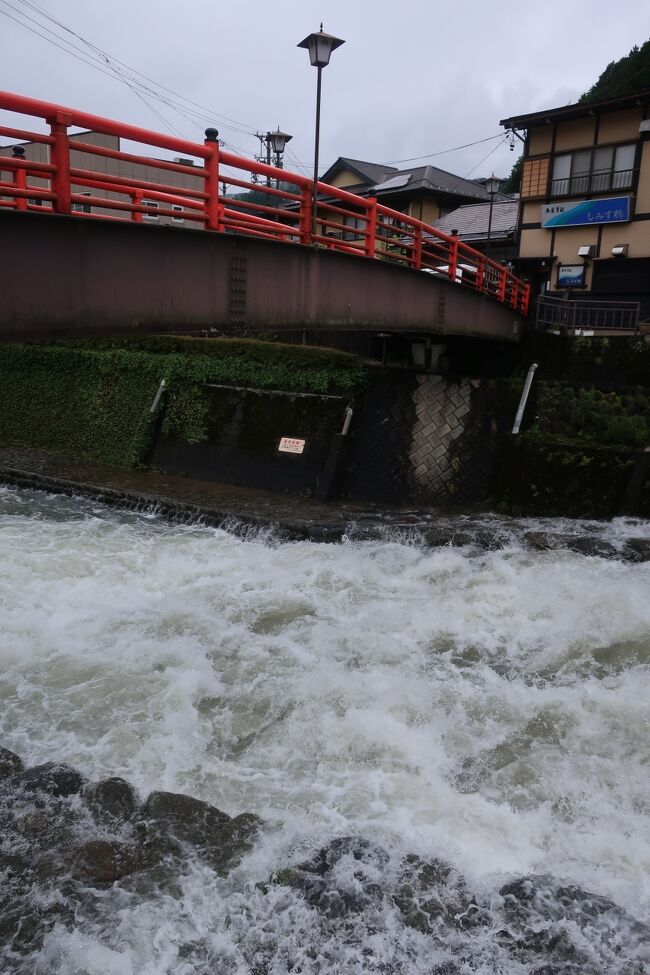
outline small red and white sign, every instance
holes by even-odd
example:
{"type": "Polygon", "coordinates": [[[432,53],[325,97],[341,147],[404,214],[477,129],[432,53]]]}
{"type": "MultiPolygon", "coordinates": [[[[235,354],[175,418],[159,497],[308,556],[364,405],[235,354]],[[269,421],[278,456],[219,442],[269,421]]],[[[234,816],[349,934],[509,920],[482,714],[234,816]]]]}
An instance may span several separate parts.
{"type": "Polygon", "coordinates": [[[306,441],[303,439],[292,438],[286,437],[282,437],[279,443],[278,450],[281,452],[293,453],[298,454],[302,454],[304,450],[306,441]]]}

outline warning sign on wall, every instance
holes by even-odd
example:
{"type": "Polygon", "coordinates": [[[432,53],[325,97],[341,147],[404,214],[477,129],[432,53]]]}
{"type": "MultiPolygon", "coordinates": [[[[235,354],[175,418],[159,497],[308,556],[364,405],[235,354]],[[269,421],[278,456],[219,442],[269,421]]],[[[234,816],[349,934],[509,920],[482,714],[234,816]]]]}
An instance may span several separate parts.
{"type": "Polygon", "coordinates": [[[278,450],[281,452],[285,452],[299,454],[303,453],[306,441],[303,439],[292,438],[286,437],[282,437],[279,443],[278,450]]]}

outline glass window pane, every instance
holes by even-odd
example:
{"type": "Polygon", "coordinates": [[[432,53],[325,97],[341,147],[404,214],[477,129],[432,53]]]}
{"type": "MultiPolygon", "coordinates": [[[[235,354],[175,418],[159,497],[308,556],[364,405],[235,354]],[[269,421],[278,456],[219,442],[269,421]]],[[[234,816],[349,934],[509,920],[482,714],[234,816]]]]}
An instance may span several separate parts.
{"type": "Polygon", "coordinates": [[[584,150],[573,154],[572,159],[572,176],[586,174],[589,172],[591,160],[591,150],[584,150]]]}
{"type": "Polygon", "coordinates": [[[634,144],[616,147],[615,162],[614,168],[615,172],[619,172],[627,170],[632,170],[634,166],[635,150],[636,148],[634,144]]]}
{"type": "Polygon", "coordinates": [[[570,175],[571,163],[571,155],[563,155],[561,156],[556,156],[554,160],[553,173],[553,180],[567,179],[570,175]]]}
{"type": "Polygon", "coordinates": [[[599,173],[608,171],[612,168],[613,151],[613,147],[601,147],[594,150],[594,155],[593,173],[599,173]]]}

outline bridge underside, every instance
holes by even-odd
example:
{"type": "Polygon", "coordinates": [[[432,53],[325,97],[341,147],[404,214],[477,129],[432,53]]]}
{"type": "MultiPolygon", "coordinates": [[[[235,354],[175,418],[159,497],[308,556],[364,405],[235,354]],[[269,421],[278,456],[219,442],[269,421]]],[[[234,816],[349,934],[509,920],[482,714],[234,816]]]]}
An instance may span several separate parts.
{"type": "Polygon", "coordinates": [[[68,335],[103,335],[134,332],[191,331],[210,327],[232,334],[269,330],[385,331],[427,335],[455,335],[518,342],[524,326],[520,315],[508,307],[436,275],[376,260],[251,237],[216,234],[181,228],[6,211],[0,213],[0,337],[7,341],[68,335]]]}

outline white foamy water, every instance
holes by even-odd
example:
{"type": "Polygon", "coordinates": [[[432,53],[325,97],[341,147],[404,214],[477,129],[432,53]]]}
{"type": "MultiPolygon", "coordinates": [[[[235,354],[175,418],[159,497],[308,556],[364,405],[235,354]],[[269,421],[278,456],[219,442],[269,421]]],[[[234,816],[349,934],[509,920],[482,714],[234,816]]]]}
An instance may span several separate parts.
{"type": "MultiPolygon", "coordinates": [[[[90,778],[123,775],[144,795],[153,788],[188,793],[233,814],[252,810],[267,823],[251,855],[225,880],[197,862],[189,867],[180,892],[147,899],[109,890],[96,916],[80,917],[74,931],[57,925],[32,963],[33,971],[85,975],[323,972],[428,972],[454,947],[432,943],[418,930],[398,929],[390,912],[338,939],[296,893],[280,886],[264,894],[255,886],[279,867],[302,861],[334,837],[355,833],[383,846],[395,858],[408,853],[447,860],[486,896],[516,875],[548,874],[610,898],[640,921],[650,917],[649,750],[650,706],[650,563],[632,564],[569,553],[527,551],[515,538],[499,552],[449,547],[431,550],[395,539],[327,545],[237,538],[222,531],[169,525],[155,518],[106,510],[87,502],[3,489],[0,495],[0,742],[34,765],[55,759],[77,766],[90,778]],[[264,944],[267,967],[254,967],[264,944]]],[[[458,971],[531,973],[535,966],[503,961],[487,930],[481,955],[460,961],[458,971]]],[[[603,529],[612,541],[650,533],[649,524],[620,520],[603,529]]],[[[494,531],[510,527],[494,518],[494,531]]]]}

